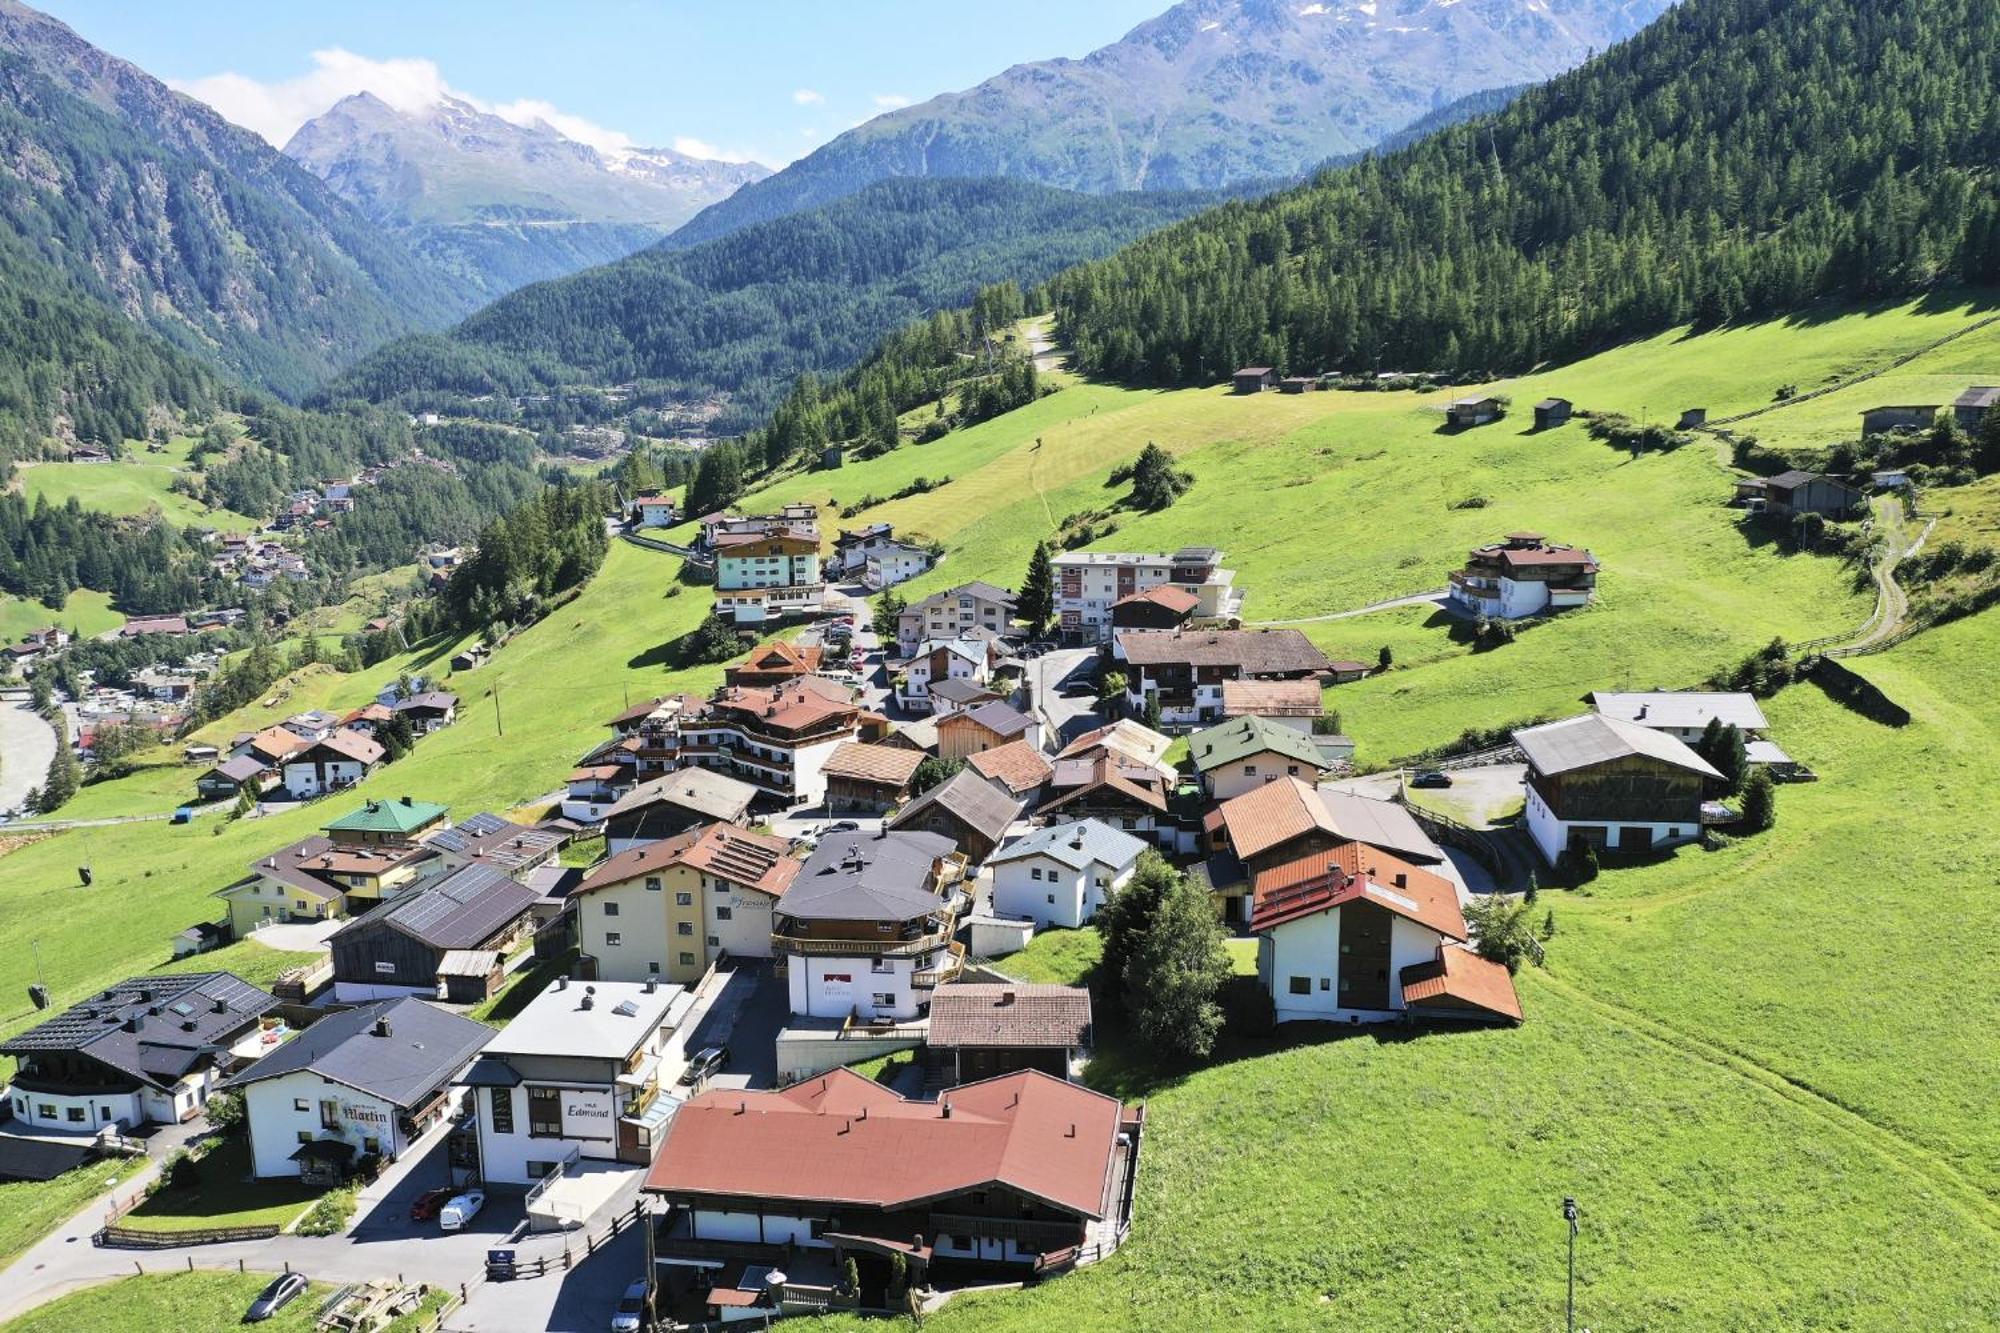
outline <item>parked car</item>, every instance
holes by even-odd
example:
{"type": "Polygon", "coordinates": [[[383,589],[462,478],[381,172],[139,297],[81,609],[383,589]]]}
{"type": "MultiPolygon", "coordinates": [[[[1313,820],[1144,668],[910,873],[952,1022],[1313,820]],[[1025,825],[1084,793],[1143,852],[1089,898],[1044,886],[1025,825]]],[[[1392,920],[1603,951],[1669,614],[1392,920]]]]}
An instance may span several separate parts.
{"type": "Polygon", "coordinates": [[[1418,772],[1411,780],[1410,785],[1415,788],[1449,788],[1453,786],[1453,780],[1449,773],[1437,770],[1418,772]]]}
{"type": "Polygon", "coordinates": [[[859,832],[859,826],[856,821],[848,820],[840,820],[826,826],[822,833],[834,833],[859,832]]]}
{"type": "Polygon", "coordinates": [[[425,1222],[437,1217],[440,1210],[447,1201],[452,1198],[454,1191],[449,1188],[435,1188],[420,1194],[412,1203],[409,1214],[411,1222],[425,1222]]]}
{"type": "Polygon", "coordinates": [[[462,1229],[480,1212],[486,1200],[483,1190],[471,1189],[456,1195],[443,1205],[438,1215],[441,1229],[445,1231],[454,1231],[462,1229]]]}
{"type": "Polygon", "coordinates": [[[270,1319],[284,1306],[304,1292],[308,1285],[308,1279],[299,1272],[288,1272],[270,1282],[253,1302],[244,1315],[244,1322],[260,1322],[270,1319]]]}
{"type": "Polygon", "coordinates": [[[727,1046],[713,1045],[702,1048],[691,1057],[679,1080],[682,1085],[693,1086],[717,1072],[728,1062],[729,1054],[727,1046]]]}
{"type": "Polygon", "coordinates": [[[641,1330],[649,1288],[646,1280],[642,1278],[629,1284],[616,1305],[610,1324],[611,1333],[637,1333],[641,1330]]]}

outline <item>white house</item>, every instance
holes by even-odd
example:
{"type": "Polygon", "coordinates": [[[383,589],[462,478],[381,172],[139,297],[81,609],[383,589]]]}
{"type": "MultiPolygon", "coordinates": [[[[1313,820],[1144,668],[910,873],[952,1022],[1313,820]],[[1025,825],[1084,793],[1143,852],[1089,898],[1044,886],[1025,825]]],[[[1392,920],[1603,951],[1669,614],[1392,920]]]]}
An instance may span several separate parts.
{"type": "Polygon", "coordinates": [[[285,761],[281,770],[283,786],[294,796],[304,798],[328,794],[359,783],[382,759],[386,751],[379,742],[356,731],[343,729],[330,733],[285,761]]]}
{"type": "Polygon", "coordinates": [[[485,1181],[525,1185],[582,1159],[648,1164],[656,1153],[679,1100],[671,1092],[684,1059],[685,1023],[694,1003],[684,987],[657,982],[582,982],[559,978],[494,1036],[460,1081],[474,1090],[480,1160],[485,1181]]]}
{"type": "Polygon", "coordinates": [[[1513,733],[1527,761],[1526,811],[1528,830],[1543,856],[1553,865],[1572,846],[1584,845],[1625,855],[1643,854],[1695,839],[1701,832],[1701,809],[1706,783],[1722,776],[1674,735],[1594,712],[1513,733]]]}
{"type": "Polygon", "coordinates": [[[1112,606],[1124,598],[1167,584],[1194,595],[1193,618],[1204,621],[1227,621],[1240,618],[1244,596],[1234,585],[1234,572],[1221,567],[1223,553],[1214,547],[1190,546],[1171,553],[1069,552],[1054,557],[1056,623],[1066,641],[1087,644],[1104,643],[1112,638],[1112,606]]]}
{"type": "Polygon", "coordinates": [[[1465,614],[1512,619],[1587,605],[1593,600],[1599,565],[1590,551],[1547,541],[1540,533],[1512,532],[1503,541],[1471,550],[1466,567],[1449,575],[1448,604],[1465,614]]]}
{"type": "Polygon", "coordinates": [[[893,683],[898,706],[918,710],[930,707],[929,690],[931,684],[949,679],[984,685],[990,678],[987,644],[982,639],[944,638],[925,641],[895,675],[893,683]]]}
{"type": "Polygon", "coordinates": [[[381,1001],[328,1014],[222,1086],[243,1092],[255,1176],[261,1177],[312,1175],[319,1165],[346,1166],[359,1156],[376,1155],[391,1161],[454,1111],[458,1095],[452,1083],[495,1033],[489,1026],[415,999],[381,1001]]]}
{"type": "Polygon", "coordinates": [[[992,899],[994,912],[999,916],[1033,919],[1038,927],[1081,927],[1093,919],[1102,903],[1124,888],[1149,843],[1091,818],[1074,823],[1045,826],[987,858],[993,876],[992,899]]]}
{"type": "Polygon", "coordinates": [[[932,563],[932,555],[924,549],[898,542],[888,542],[867,554],[862,580],[869,589],[877,591],[897,585],[928,571],[932,563]]]}
{"type": "MultiPolygon", "coordinates": [[[[1260,871],[1255,880],[1256,902],[1250,926],[1258,941],[1258,977],[1272,1000],[1277,1022],[1310,1021],[1360,1023],[1395,1021],[1428,999],[1406,993],[1406,985],[1439,970],[1443,952],[1469,938],[1454,886],[1447,879],[1362,844],[1351,843],[1260,871]]],[[[1485,999],[1489,1015],[1452,1013],[1453,1017],[1520,1018],[1510,979],[1503,998],[1493,995],[1492,977],[1481,971],[1486,990],[1470,993],[1460,986],[1450,999],[1485,999]]]]}
{"type": "Polygon", "coordinates": [[[671,527],[675,521],[675,504],[671,497],[659,492],[643,492],[633,501],[632,514],[637,526],[641,529],[671,527]]]}

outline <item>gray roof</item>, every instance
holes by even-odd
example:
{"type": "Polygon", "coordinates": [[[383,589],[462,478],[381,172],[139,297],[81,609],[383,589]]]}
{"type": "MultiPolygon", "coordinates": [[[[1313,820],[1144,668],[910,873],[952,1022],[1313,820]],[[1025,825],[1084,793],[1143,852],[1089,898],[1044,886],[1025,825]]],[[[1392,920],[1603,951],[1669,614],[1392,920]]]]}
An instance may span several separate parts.
{"type": "Polygon", "coordinates": [[[1404,805],[1342,791],[1320,789],[1317,794],[1336,836],[1376,847],[1419,863],[1433,864],[1444,861],[1444,855],[1404,805]]]}
{"type": "Polygon", "coordinates": [[[1515,732],[1514,737],[1534,770],[1545,775],[1570,772],[1629,757],[1647,757],[1710,777],[1721,778],[1721,774],[1676,738],[1646,726],[1596,713],[1592,713],[1515,732]]]}
{"type": "Polygon", "coordinates": [[[855,832],[826,835],[808,859],[777,909],[784,915],[803,920],[910,920],[938,910],[941,901],[929,885],[935,861],[956,851],[954,841],[939,834],[914,831],[887,831],[879,833],[855,832]]]}
{"type": "Polygon", "coordinates": [[[445,691],[424,691],[399,702],[394,705],[394,711],[400,712],[416,710],[444,712],[456,709],[459,701],[456,695],[445,691]]]}
{"type": "Polygon", "coordinates": [[[1966,389],[1954,402],[1954,406],[1973,408],[1989,408],[2000,404],[2000,387],[1992,386],[1973,386],[1966,389]]]}
{"type": "Polygon", "coordinates": [[[253,780],[269,769],[269,765],[252,755],[246,754],[216,764],[210,771],[238,784],[253,780]]]}
{"type": "Polygon", "coordinates": [[[516,824],[492,813],[482,812],[453,827],[435,832],[424,840],[427,846],[469,858],[477,858],[512,871],[546,857],[567,840],[565,833],[516,824]]]}
{"type": "Polygon", "coordinates": [[[962,769],[943,782],[937,784],[907,804],[890,822],[891,828],[900,828],[920,812],[935,806],[948,812],[995,844],[1021,812],[1023,805],[1006,791],[969,769],[962,769]]]}
{"type": "Polygon", "coordinates": [[[989,864],[1009,862],[1033,856],[1044,856],[1075,869],[1095,863],[1117,868],[1132,864],[1150,846],[1147,842],[1096,819],[1087,819],[1073,823],[1049,825],[1012,843],[989,858],[989,864]]]}
{"type": "Polygon", "coordinates": [[[348,923],[335,933],[334,938],[380,923],[432,947],[449,950],[477,947],[528,911],[539,895],[493,866],[474,863],[348,923]]]}
{"type": "Polygon", "coordinates": [[[1613,692],[1595,691],[1587,699],[1598,713],[1658,729],[1704,728],[1712,717],[1747,732],[1763,732],[1768,724],[1755,697],[1745,692],[1662,691],[1642,692],[1613,692]]]}
{"type": "Polygon", "coordinates": [[[674,771],[636,786],[605,813],[608,821],[655,805],[666,804],[693,811],[710,819],[732,822],[741,818],[757,795],[757,789],[748,783],[708,769],[690,767],[674,771]]]}
{"type": "Polygon", "coordinates": [[[1000,736],[1011,738],[1024,735],[1033,723],[1032,719],[1005,702],[996,700],[953,714],[951,718],[967,718],[1000,736]]]}
{"type": "Polygon", "coordinates": [[[372,1003],[326,1015],[222,1086],[231,1089],[301,1071],[308,1071],[404,1108],[416,1106],[454,1077],[495,1034],[494,1028],[411,997],[372,1003]],[[376,1019],[387,1019],[388,1035],[375,1034],[376,1019]]]}
{"type": "Polygon", "coordinates": [[[975,580],[932,595],[908,607],[907,611],[920,611],[932,606],[956,601],[960,596],[969,596],[1000,603],[1010,607],[1015,604],[1015,595],[1008,590],[986,582],[975,580]]]}
{"type": "Polygon", "coordinates": [[[197,1065],[215,1046],[225,1045],[278,1003],[275,997],[226,971],[132,977],[1,1043],[0,1053],[13,1055],[63,1051],[82,1053],[141,1082],[164,1088],[197,1065]],[[136,1020],[138,1031],[127,1029],[136,1020]]]}
{"type": "Polygon", "coordinates": [[[963,678],[948,678],[931,683],[928,687],[928,694],[932,699],[961,704],[980,698],[997,698],[997,692],[987,685],[963,678]]]}

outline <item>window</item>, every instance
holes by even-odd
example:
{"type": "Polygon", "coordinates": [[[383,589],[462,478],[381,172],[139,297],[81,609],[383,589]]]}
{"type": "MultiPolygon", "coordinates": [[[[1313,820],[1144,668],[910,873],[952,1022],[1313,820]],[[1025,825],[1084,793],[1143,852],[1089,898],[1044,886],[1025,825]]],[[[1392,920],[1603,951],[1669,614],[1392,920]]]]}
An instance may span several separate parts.
{"type": "Polygon", "coordinates": [[[1032,881],[1040,882],[1043,878],[1043,873],[1040,867],[1033,867],[1030,872],[1032,881]]]}
{"type": "Polygon", "coordinates": [[[332,1099],[325,1099],[320,1102],[320,1116],[322,1127],[326,1129],[338,1129],[340,1122],[338,1102],[332,1099]]]}
{"type": "Polygon", "coordinates": [[[68,1121],[76,1123],[83,1123],[86,1117],[86,1108],[78,1106],[66,1107],[66,1117],[68,1121]]]}
{"type": "Polygon", "coordinates": [[[603,915],[607,917],[617,917],[619,914],[619,904],[614,901],[606,901],[603,906],[603,915]]]}
{"type": "Polygon", "coordinates": [[[695,954],[689,951],[682,951],[679,955],[680,964],[684,966],[691,966],[695,964],[696,960],[695,954]]]}
{"type": "Polygon", "coordinates": [[[713,948],[719,947],[719,937],[715,935],[708,935],[706,938],[706,943],[708,947],[713,948]]]}
{"type": "Polygon", "coordinates": [[[645,881],[645,887],[648,892],[659,892],[663,891],[663,884],[661,879],[656,876],[648,876],[645,881]]]}
{"type": "Polygon", "coordinates": [[[525,1162],[525,1170],[528,1177],[533,1180],[538,1180],[546,1177],[555,1170],[557,1163],[549,1160],[538,1160],[530,1159],[525,1162]]]}
{"type": "Polygon", "coordinates": [[[676,905],[684,907],[692,906],[693,902],[693,896],[691,891],[677,891],[675,897],[676,905]]]}
{"type": "Polygon", "coordinates": [[[647,965],[649,974],[656,975],[660,973],[661,969],[660,963],[656,960],[650,960],[647,965]]]}
{"type": "Polygon", "coordinates": [[[381,1152],[380,1139],[371,1136],[363,1138],[363,1153],[370,1155],[379,1156],[381,1152]]]}
{"type": "Polygon", "coordinates": [[[553,1087],[529,1087],[528,1092],[529,1132],[532,1137],[560,1137],[562,1133],[560,1100],[561,1090],[553,1087]]]}
{"type": "Polygon", "coordinates": [[[1288,765],[1287,771],[1289,775],[1296,776],[1299,774],[1300,770],[1297,764],[1288,765]]]}
{"type": "Polygon", "coordinates": [[[114,1115],[113,1108],[108,1105],[101,1105],[99,1108],[100,1119],[106,1122],[112,1121],[114,1115]]]}
{"type": "Polygon", "coordinates": [[[881,1008],[893,1007],[896,997],[890,993],[876,993],[871,997],[874,1005],[881,1008]]]}
{"type": "Polygon", "coordinates": [[[606,947],[618,947],[622,946],[622,936],[621,932],[612,931],[605,933],[604,940],[606,947]]]}
{"type": "Polygon", "coordinates": [[[490,1106],[492,1126],[496,1134],[511,1134],[515,1133],[514,1110],[512,1090],[507,1088],[492,1088],[490,1092],[490,1106]]]}
{"type": "Polygon", "coordinates": [[[1052,904],[1056,901],[1055,900],[1053,893],[1045,895],[1047,903],[1052,904]]]}
{"type": "Polygon", "coordinates": [[[308,1100],[304,1098],[295,1098],[293,1103],[295,1112],[306,1112],[310,1110],[310,1104],[308,1100]]]}
{"type": "Polygon", "coordinates": [[[715,910],[715,918],[719,921],[727,921],[733,919],[732,908],[725,906],[717,906],[715,910]]]}
{"type": "Polygon", "coordinates": [[[1246,764],[1244,770],[1245,776],[1255,776],[1257,771],[1255,764],[1246,764]]]}
{"type": "Polygon", "coordinates": [[[1312,987],[1311,978],[1304,976],[1290,976],[1289,981],[1289,993],[1296,995],[1311,995],[1312,987]]]}
{"type": "Polygon", "coordinates": [[[1330,990],[1330,979],[1322,976],[1319,980],[1319,990],[1323,992],[1330,990]]]}
{"type": "Polygon", "coordinates": [[[691,937],[694,933],[693,923],[685,920],[676,923],[676,934],[683,937],[691,937]]]}

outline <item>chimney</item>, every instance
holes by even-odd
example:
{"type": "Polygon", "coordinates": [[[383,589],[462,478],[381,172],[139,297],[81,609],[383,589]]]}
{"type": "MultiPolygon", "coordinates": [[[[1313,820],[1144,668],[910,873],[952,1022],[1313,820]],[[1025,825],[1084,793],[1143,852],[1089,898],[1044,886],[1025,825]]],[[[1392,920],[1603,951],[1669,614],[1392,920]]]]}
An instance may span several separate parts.
{"type": "Polygon", "coordinates": [[[126,1031],[133,1033],[139,1033],[145,1026],[145,1015],[141,1012],[135,1012],[127,1020],[124,1026],[126,1031]]]}
{"type": "Polygon", "coordinates": [[[224,999],[217,997],[212,1002],[212,1011],[219,1014],[227,1012],[228,1006],[224,999]]]}
{"type": "Polygon", "coordinates": [[[1407,874],[1403,872],[1398,872],[1394,877],[1394,886],[1399,889],[1407,887],[1407,874]]]}
{"type": "Polygon", "coordinates": [[[579,1009],[584,1010],[589,1010],[593,1008],[594,1002],[592,995],[586,993],[579,1003],[579,1009]]]}
{"type": "Polygon", "coordinates": [[[940,1102],[940,1111],[941,1119],[947,1120],[951,1118],[951,1104],[948,1102],[940,1102]]]}
{"type": "Polygon", "coordinates": [[[1016,992],[1010,989],[1002,992],[998,1002],[1002,1006],[1010,1006],[1015,1003],[1017,997],[1016,992]]]}
{"type": "Polygon", "coordinates": [[[388,1038],[393,1034],[389,1019],[384,1015],[376,1018],[372,1027],[372,1035],[381,1038],[388,1038]]]}
{"type": "Polygon", "coordinates": [[[555,988],[559,991],[567,989],[567,975],[559,975],[556,979],[555,984],[555,988]]]}
{"type": "Polygon", "coordinates": [[[401,803],[406,807],[412,805],[412,798],[407,795],[401,796],[401,803]]]}
{"type": "Polygon", "coordinates": [[[651,994],[655,993],[656,987],[656,976],[649,975],[643,985],[643,993],[647,994],[651,994]]]}

